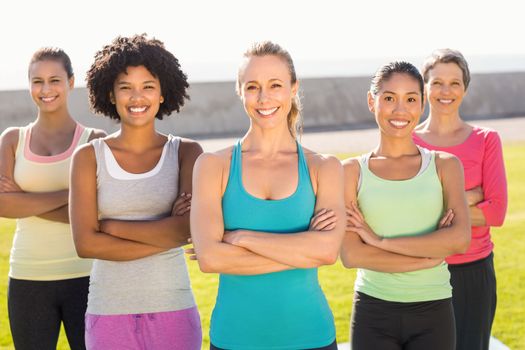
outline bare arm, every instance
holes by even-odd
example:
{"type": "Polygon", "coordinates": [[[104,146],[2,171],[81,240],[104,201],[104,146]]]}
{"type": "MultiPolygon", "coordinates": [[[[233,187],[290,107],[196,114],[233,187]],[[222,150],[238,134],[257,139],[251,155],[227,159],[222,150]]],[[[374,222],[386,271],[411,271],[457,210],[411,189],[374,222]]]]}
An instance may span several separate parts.
{"type": "Polygon", "coordinates": [[[190,237],[189,216],[189,200],[191,199],[193,167],[197,158],[202,152],[201,146],[196,142],[189,140],[182,140],[179,149],[179,161],[180,165],[179,178],[179,192],[183,197],[179,196],[170,216],[159,220],[147,221],[134,221],[106,220],[101,223],[101,230],[114,236],[163,248],[172,248],[181,246],[187,244],[190,237]]]}
{"type": "Polygon", "coordinates": [[[195,251],[201,271],[243,275],[253,275],[287,270],[292,267],[258,255],[246,249],[223,242],[224,228],[221,199],[223,191],[223,182],[224,170],[227,166],[225,161],[221,155],[205,153],[200,156],[196,163],[193,178],[193,191],[192,208],[190,212],[191,233],[195,251]]]}
{"type": "Polygon", "coordinates": [[[4,131],[0,137],[0,217],[13,218],[22,218],[39,215],[54,210],[67,204],[68,200],[68,191],[64,190],[51,192],[37,193],[23,192],[14,181],[14,175],[15,154],[18,141],[19,128],[11,128],[4,131]]]}
{"type": "Polygon", "coordinates": [[[229,238],[228,242],[247,249],[260,255],[284,264],[300,268],[309,268],[332,264],[337,260],[344,232],[345,223],[344,216],[343,181],[343,174],[341,164],[335,157],[330,156],[319,160],[317,175],[316,211],[326,208],[332,210],[335,214],[337,220],[330,230],[320,230],[310,229],[304,232],[283,234],[276,234],[241,230],[235,233],[237,237],[229,238]]]}
{"type": "MultiPolygon", "coordinates": [[[[463,169],[458,159],[453,156],[437,153],[436,156],[436,164],[442,184],[445,204],[445,207],[452,210],[454,214],[454,219],[450,225],[424,235],[404,237],[386,238],[379,238],[366,224],[351,230],[357,233],[369,244],[385,250],[400,254],[420,257],[443,258],[453,254],[463,253],[467,250],[470,243],[470,219],[464,192],[464,186],[463,169]]],[[[357,215],[361,215],[356,207],[357,215]]]]}
{"type": "MultiPolygon", "coordinates": [[[[416,257],[393,253],[367,244],[361,240],[358,234],[348,231],[345,236],[343,242],[340,255],[344,266],[348,268],[363,268],[380,272],[386,272],[390,273],[414,271],[432,267],[440,263],[443,259],[433,259],[416,257]]],[[[359,163],[356,157],[343,161],[344,173],[344,188],[345,202],[347,207],[351,207],[356,202],[357,192],[357,186],[359,178],[359,163]]]]}
{"type": "Polygon", "coordinates": [[[146,244],[131,241],[112,236],[99,230],[97,206],[96,163],[95,154],[91,145],[84,145],[77,150],[72,158],[70,189],[70,212],[71,224],[75,246],[79,257],[94,258],[116,261],[132,260],[156,254],[166,250],[165,248],[161,248],[146,244]]]}

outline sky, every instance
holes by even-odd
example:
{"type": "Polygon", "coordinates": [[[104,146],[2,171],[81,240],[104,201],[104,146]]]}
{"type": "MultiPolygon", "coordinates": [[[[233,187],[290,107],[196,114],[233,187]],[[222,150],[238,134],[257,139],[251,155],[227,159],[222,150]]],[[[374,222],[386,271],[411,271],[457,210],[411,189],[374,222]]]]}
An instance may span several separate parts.
{"type": "Polygon", "coordinates": [[[299,78],[334,76],[370,75],[382,64],[397,59],[406,59],[419,66],[424,58],[436,48],[449,47],[463,51],[474,72],[525,70],[524,18],[518,0],[485,1],[455,0],[428,1],[424,0],[339,0],[214,0],[161,1],[157,0],[72,0],[39,1],[9,0],[2,3],[0,73],[0,90],[27,89],[27,64],[33,52],[42,46],[58,46],[70,55],[76,75],[76,86],[85,86],[84,78],[96,52],[116,37],[144,33],[163,41],[168,49],[178,57],[191,82],[235,80],[238,64],[246,48],[255,41],[270,40],[277,42],[290,52],[294,60],[299,78]]]}

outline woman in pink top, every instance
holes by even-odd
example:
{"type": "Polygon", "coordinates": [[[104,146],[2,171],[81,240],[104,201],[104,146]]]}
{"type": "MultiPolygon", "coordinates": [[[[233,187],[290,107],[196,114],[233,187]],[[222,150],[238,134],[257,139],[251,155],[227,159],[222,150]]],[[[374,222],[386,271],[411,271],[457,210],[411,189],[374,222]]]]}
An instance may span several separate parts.
{"type": "Polygon", "coordinates": [[[488,349],[491,328],[496,308],[496,282],[493,261],[493,245],[490,235],[490,226],[502,226],[507,206],[507,186],[500,138],[495,130],[470,125],[461,119],[459,108],[471,80],[468,65],[461,52],[449,49],[441,49],[433,52],[431,56],[425,61],[422,72],[424,77],[426,94],[430,108],[429,117],[414,130],[413,137],[415,142],[425,148],[447,152],[453,154],[460,159],[464,167],[466,196],[469,205],[472,228],[472,237],[470,247],[466,253],[447,257],[453,289],[453,302],[455,313],[458,350],[488,349]]]}

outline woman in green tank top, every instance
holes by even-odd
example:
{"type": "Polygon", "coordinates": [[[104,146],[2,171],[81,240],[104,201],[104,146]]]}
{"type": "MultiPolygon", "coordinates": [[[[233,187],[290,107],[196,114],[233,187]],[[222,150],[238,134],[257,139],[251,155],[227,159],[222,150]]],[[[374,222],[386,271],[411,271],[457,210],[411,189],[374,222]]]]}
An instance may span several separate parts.
{"type": "Polygon", "coordinates": [[[347,233],[343,242],[341,258],[347,268],[359,268],[355,286],[354,308],[352,318],[352,349],[453,349],[455,342],[454,316],[452,312],[450,278],[444,257],[467,250],[470,235],[468,211],[463,189],[463,177],[461,164],[454,156],[417,147],[412,140],[411,134],[424,109],[423,80],[416,68],[407,62],[393,62],[380,68],[373,79],[368,96],[368,108],[374,115],[380,130],[380,143],[373,151],[360,157],[348,159],[343,162],[345,177],[345,199],[347,207],[347,233]]]}
{"type": "Polygon", "coordinates": [[[237,89],[251,124],[245,136],[233,147],[200,156],[195,166],[191,221],[192,238],[200,268],[204,272],[221,274],[217,299],[210,324],[211,349],[337,349],[333,317],[317,279],[317,266],[332,264],[336,261],[344,232],[344,208],[342,167],[337,158],[324,156],[303,148],[296,140],[297,124],[300,110],[297,97],[298,84],[290,54],[272,42],[257,43],[246,53],[239,71],[237,89]]]}

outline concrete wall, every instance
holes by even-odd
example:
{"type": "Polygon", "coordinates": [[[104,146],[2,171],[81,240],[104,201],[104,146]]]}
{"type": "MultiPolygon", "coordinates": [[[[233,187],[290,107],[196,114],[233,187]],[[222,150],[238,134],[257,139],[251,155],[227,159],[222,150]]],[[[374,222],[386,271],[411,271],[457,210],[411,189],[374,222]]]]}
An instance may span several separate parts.
{"type": "MultiPolygon", "coordinates": [[[[370,77],[351,77],[347,78],[329,78],[305,79],[301,81],[304,111],[304,130],[352,129],[373,125],[373,119],[367,108],[366,101],[366,94],[370,81],[370,77]]],[[[183,109],[179,115],[173,115],[158,123],[159,130],[185,136],[210,137],[229,135],[240,135],[248,126],[248,121],[238,97],[234,94],[234,82],[216,82],[214,83],[193,83],[189,92],[191,99],[183,109]]],[[[518,116],[525,116],[525,72],[517,73],[473,74],[472,82],[462,106],[462,116],[468,119],[499,118],[518,116]]],[[[0,91],[0,131],[9,126],[26,124],[35,118],[36,110],[27,91],[0,91]]],[[[108,118],[93,115],[89,109],[86,88],[76,88],[70,96],[70,111],[84,125],[101,128],[110,131],[118,129],[118,125],[108,118]]]]}

